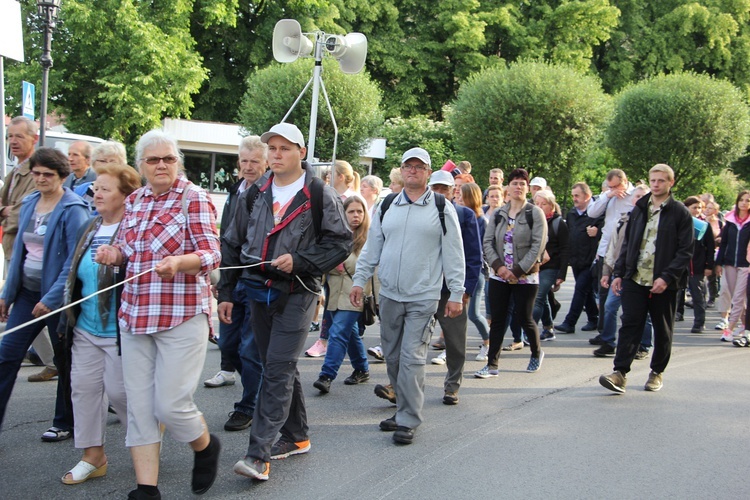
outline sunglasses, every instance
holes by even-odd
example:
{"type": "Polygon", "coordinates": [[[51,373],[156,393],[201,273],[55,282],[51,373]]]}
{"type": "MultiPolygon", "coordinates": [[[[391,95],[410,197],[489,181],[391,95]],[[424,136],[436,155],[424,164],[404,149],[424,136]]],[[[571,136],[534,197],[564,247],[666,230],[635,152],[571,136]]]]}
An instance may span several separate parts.
{"type": "Polygon", "coordinates": [[[173,155],[169,155],[164,157],[157,157],[155,156],[143,158],[144,162],[150,165],[157,165],[163,161],[166,165],[170,165],[176,163],[179,158],[173,155]]]}
{"type": "Polygon", "coordinates": [[[46,179],[50,179],[58,175],[56,172],[41,172],[32,170],[31,173],[35,178],[42,177],[46,179]]]}

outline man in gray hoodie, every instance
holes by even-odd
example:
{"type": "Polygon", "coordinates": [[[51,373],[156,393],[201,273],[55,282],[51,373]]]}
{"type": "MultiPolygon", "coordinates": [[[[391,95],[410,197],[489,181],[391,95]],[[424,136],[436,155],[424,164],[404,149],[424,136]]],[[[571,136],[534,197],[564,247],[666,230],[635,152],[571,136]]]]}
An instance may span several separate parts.
{"type": "Polygon", "coordinates": [[[383,203],[377,209],[370,228],[367,241],[357,262],[350,299],[355,306],[361,306],[364,285],[371,277],[377,265],[381,287],[379,300],[381,325],[381,340],[389,378],[397,396],[397,411],[394,416],[381,422],[379,427],[385,431],[394,431],[393,439],[396,443],[411,444],[416,429],[423,421],[425,363],[431,334],[429,324],[437,309],[444,277],[450,296],[446,304],[444,315],[452,318],[461,314],[463,306],[465,267],[462,239],[455,208],[441,196],[426,188],[431,172],[430,155],[423,148],[413,148],[403,153],[401,165],[405,188],[391,202],[383,214],[383,203]]]}

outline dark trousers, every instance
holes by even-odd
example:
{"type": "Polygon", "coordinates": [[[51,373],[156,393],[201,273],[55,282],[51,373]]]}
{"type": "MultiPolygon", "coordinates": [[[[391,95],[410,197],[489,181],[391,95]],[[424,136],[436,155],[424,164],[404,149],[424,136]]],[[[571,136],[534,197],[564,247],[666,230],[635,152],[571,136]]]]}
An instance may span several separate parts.
{"type": "MultiPolygon", "coordinates": [[[[61,314],[57,313],[43,321],[38,321],[10,334],[3,337],[0,343],[0,426],[2,424],[6,410],[21,364],[26,353],[36,336],[47,326],[54,352],[53,362],[58,371],[57,390],[53,426],[63,430],[73,431],[73,417],[72,404],[70,396],[70,368],[65,359],[63,342],[57,332],[61,314]]],[[[40,292],[33,292],[22,287],[15,300],[6,326],[6,331],[33,319],[32,310],[41,299],[40,292]]]]}
{"type": "Polygon", "coordinates": [[[609,289],[602,287],[600,283],[602,278],[603,273],[604,257],[598,255],[595,268],[596,274],[594,277],[594,284],[595,290],[598,290],[598,309],[600,313],[598,318],[597,329],[600,334],[603,330],[604,326],[604,321],[603,314],[608,296],[609,289]]]}
{"type": "Polygon", "coordinates": [[[240,281],[233,292],[232,300],[233,304],[231,324],[220,323],[220,332],[218,343],[222,356],[222,370],[227,371],[237,370],[240,375],[243,387],[242,399],[234,405],[235,410],[253,416],[258,391],[262,380],[263,372],[260,356],[250,320],[250,301],[246,293],[246,284],[240,281]],[[225,357],[231,369],[225,369],[224,361],[225,357]]]}
{"type": "Polygon", "coordinates": [[[514,303],[514,313],[527,336],[533,357],[538,357],[540,352],[539,330],[533,319],[533,309],[539,285],[521,284],[510,284],[494,279],[490,279],[489,290],[489,297],[492,322],[490,329],[490,341],[488,353],[488,366],[492,369],[497,369],[500,353],[506,330],[506,323],[511,297],[514,303]]]}
{"type": "Polygon", "coordinates": [[[446,364],[447,372],[444,384],[444,390],[447,392],[458,392],[461,384],[466,355],[467,327],[468,320],[467,307],[463,308],[461,314],[454,318],[450,318],[444,315],[446,305],[451,293],[445,290],[441,292],[441,296],[435,316],[442,329],[446,351],[446,364]]]}
{"type": "Polygon", "coordinates": [[[589,323],[598,324],[598,308],[595,297],[595,290],[594,275],[591,265],[583,268],[573,268],[574,277],[576,282],[574,292],[569,311],[564,321],[565,324],[574,327],[585,307],[585,309],[589,323]]]}
{"type": "MultiPolygon", "coordinates": [[[[694,318],[693,326],[702,327],[705,325],[706,302],[706,285],[703,276],[691,276],[688,280],[688,288],[690,291],[693,304],[694,318]]],[[[685,311],[685,289],[680,289],[677,294],[677,299],[676,312],[683,315],[685,311]]]]}
{"type": "Polygon", "coordinates": [[[289,295],[283,310],[279,310],[279,299],[268,305],[250,299],[251,322],[263,366],[263,379],[256,404],[246,457],[266,461],[270,460],[270,450],[279,432],[286,439],[292,442],[304,441],[309,437],[305,404],[297,363],[304,347],[317,300],[317,294],[303,292],[289,295]]]}
{"type": "Polygon", "coordinates": [[[642,339],[648,313],[651,317],[654,334],[654,347],[650,365],[653,372],[661,373],[665,370],[670,359],[676,303],[677,290],[666,290],[660,294],[651,294],[650,287],[639,285],[626,278],[622,283],[621,297],[622,301],[622,324],[619,335],[614,362],[614,369],[623,373],[628,373],[642,339]]]}

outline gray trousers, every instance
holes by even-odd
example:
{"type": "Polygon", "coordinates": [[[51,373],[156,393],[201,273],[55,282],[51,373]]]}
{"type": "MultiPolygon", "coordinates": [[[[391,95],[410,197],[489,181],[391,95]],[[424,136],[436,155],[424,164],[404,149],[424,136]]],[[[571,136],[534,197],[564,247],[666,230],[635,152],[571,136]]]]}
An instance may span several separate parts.
{"type": "Polygon", "coordinates": [[[413,428],[417,427],[423,422],[422,411],[424,400],[424,385],[426,357],[431,334],[429,324],[437,309],[438,301],[432,300],[409,302],[400,302],[391,300],[380,295],[381,340],[383,352],[387,365],[387,370],[390,382],[393,386],[397,395],[397,404],[396,421],[398,425],[413,428]]]}
{"type": "Polygon", "coordinates": [[[263,367],[263,378],[257,398],[246,457],[265,461],[269,461],[271,448],[279,431],[286,440],[293,442],[308,440],[308,428],[305,403],[297,365],[298,359],[303,350],[317,302],[318,295],[303,292],[290,295],[282,311],[277,310],[278,300],[268,305],[249,299],[251,311],[250,320],[263,367]]]}
{"type": "Polygon", "coordinates": [[[446,305],[450,296],[450,292],[443,290],[435,316],[442,329],[445,344],[447,373],[444,384],[444,390],[447,392],[458,392],[463,379],[463,371],[466,357],[467,325],[468,318],[467,313],[467,307],[464,307],[460,315],[454,318],[450,318],[444,315],[446,305]]]}

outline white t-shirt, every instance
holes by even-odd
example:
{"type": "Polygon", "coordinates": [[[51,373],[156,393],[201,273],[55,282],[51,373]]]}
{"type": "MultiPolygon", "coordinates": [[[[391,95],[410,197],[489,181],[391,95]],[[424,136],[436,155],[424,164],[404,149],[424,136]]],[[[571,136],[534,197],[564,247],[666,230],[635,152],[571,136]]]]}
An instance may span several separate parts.
{"type": "Polygon", "coordinates": [[[288,185],[280,187],[276,184],[275,179],[272,187],[274,220],[275,224],[279,224],[283,218],[291,202],[297,193],[304,187],[305,177],[304,173],[295,181],[288,185]]]}

